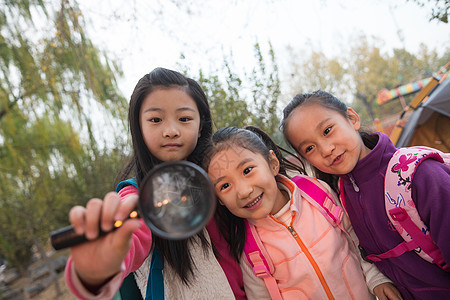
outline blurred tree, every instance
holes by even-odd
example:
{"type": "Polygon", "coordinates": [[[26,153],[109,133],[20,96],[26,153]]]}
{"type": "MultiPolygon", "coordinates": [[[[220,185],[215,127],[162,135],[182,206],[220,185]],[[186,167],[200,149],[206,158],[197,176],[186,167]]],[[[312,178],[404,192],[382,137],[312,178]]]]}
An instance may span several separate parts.
{"type": "Polygon", "coordinates": [[[2,233],[0,239],[0,255],[6,258],[10,266],[16,266],[23,272],[30,262],[32,245],[45,250],[50,231],[68,223],[67,216],[70,207],[77,203],[83,204],[88,199],[112,188],[113,176],[121,164],[120,153],[125,153],[126,140],[107,141],[106,134],[102,136],[104,144],[112,144],[119,152],[100,146],[100,142],[95,136],[95,124],[97,115],[103,115],[113,129],[124,131],[124,124],[113,119],[126,120],[126,101],[119,93],[116,84],[116,77],[121,75],[120,68],[95,47],[84,31],[83,17],[75,1],[4,1],[0,2],[0,183],[0,229],[2,233]],[[101,105],[100,114],[93,113],[97,103],[101,105]]]}
{"type": "Polygon", "coordinates": [[[242,81],[237,75],[233,73],[230,67],[230,63],[225,58],[224,63],[224,68],[215,74],[206,75],[202,70],[200,70],[198,80],[207,95],[210,107],[215,129],[218,129],[227,126],[231,126],[240,127],[247,123],[249,119],[249,111],[248,106],[242,94],[242,81]],[[218,73],[222,73],[222,75],[218,75],[218,73]]]}
{"type": "MultiPolygon", "coordinates": [[[[256,67],[252,69],[250,75],[243,74],[245,81],[233,71],[234,68],[231,57],[225,57],[223,67],[206,75],[204,71],[200,70],[198,80],[207,94],[214,122],[216,129],[228,126],[242,127],[246,125],[254,125],[259,127],[272,136],[278,132],[279,120],[279,111],[278,107],[281,94],[278,67],[272,47],[269,43],[269,49],[267,54],[268,60],[262,51],[259,42],[254,45],[256,63],[256,67]],[[242,85],[244,81],[247,82],[247,86],[242,85]]],[[[186,70],[186,67],[181,67],[186,70]]]]}
{"type": "Polygon", "coordinates": [[[278,103],[281,95],[279,74],[279,70],[272,45],[269,42],[269,51],[268,49],[269,63],[265,60],[259,43],[256,43],[254,47],[256,61],[257,59],[256,66],[252,71],[250,77],[252,84],[251,90],[252,92],[253,108],[251,116],[251,124],[262,129],[277,140],[274,136],[278,130],[280,118],[279,117],[278,103]]]}
{"type": "Polygon", "coordinates": [[[337,95],[344,95],[348,89],[348,78],[344,77],[346,70],[338,58],[328,59],[324,53],[312,51],[307,60],[300,59],[306,55],[304,51],[299,53],[290,47],[288,49],[291,56],[292,73],[287,77],[290,78],[289,87],[292,92],[292,95],[309,92],[320,89],[324,90],[337,95]]]}
{"type": "MultiPolygon", "coordinates": [[[[328,58],[321,52],[312,52],[309,56],[304,54],[300,55],[291,49],[292,70],[287,73],[292,77],[291,87],[293,95],[320,89],[330,92],[337,96],[351,106],[360,114],[363,121],[367,124],[371,124],[375,118],[382,118],[387,112],[391,114],[400,112],[403,108],[398,102],[394,101],[385,104],[381,107],[375,102],[379,90],[385,88],[389,90],[398,86],[426,78],[431,76],[449,60],[448,46],[443,45],[443,49],[431,50],[425,45],[421,45],[418,54],[411,53],[404,49],[394,49],[392,54],[381,52],[383,42],[378,39],[369,40],[366,36],[356,36],[349,45],[349,49],[343,52],[341,57],[328,58]],[[439,52],[445,53],[440,56],[439,52]]],[[[405,97],[407,104],[414,95],[405,97]]]]}
{"type": "Polygon", "coordinates": [[[355,41],[346,60],[347,71],[351,78],[350,85],[350,90],[356,101],[351,104],[357,109],[359,103],[365,110],[357,110],[362,112],[362,118],[371,122],[373,122],[376,117],[375,109],[377,108],[374,104],[379,90],[392,82],[396,82],[397,78],[392,70],[392,66],[387,58],[381,52],[380,47],[371,44],[366,37],[360,35],[355,41]]]}
{"type": "Polygon", "coordinates": [[[450,1],[448,0],[407,0],[415,3],[422,7],[424,7],[426,3],[434,3],[434,7],[431,7],[431,14],[430,21],[435,20],[442,21],[440,22],[448,23],[448,16],[450,8],[450,1]]]}

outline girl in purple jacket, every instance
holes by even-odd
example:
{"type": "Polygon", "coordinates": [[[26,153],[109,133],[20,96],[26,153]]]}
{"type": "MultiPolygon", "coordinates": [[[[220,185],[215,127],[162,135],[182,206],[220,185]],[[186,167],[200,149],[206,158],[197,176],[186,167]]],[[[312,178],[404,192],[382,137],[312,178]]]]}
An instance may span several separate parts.
{"type": "MultiPolygon", "coordinates": [[[[338,193],[337,181],[340,177],[343,182],[343,196],[346,200],[346,208],[353,227],[360,241],[360,247],[364,255],[385,253],[402,243],[403,239],[391,224],[386,213],[384,195],[384,178],[389,160],[397,149],[386,135],[382,133],[368,134],[359,132],[361,124],[358,114],[334,96],[324,91],[317,91],[312,93],[296,95],[284,110],[282,125],[283,134],[290,145],[307,161],[312,165],[317,177],[325,181],[338,193]]],[[[419,165],[413,178],[411,196],[422,220],[430,230],[431,237],[441,251],[445,263],[450,263],[450,168],[433,159],[426,159],[419,165]]],[[[447,299],[450,294],[450,273],[423,259],[413,251],[409,251],[397,257],[388,258],[375,263],[380,271],[393,281],[405,299],[447,299]]]]}

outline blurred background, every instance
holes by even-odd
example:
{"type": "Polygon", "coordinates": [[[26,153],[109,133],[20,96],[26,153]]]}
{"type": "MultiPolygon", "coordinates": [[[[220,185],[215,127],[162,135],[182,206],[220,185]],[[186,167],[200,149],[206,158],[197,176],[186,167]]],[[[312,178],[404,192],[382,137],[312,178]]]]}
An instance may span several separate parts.
{"type": "Polygon", "coordinates": [[[294,0],[133,0],[99,1],[78,0],[10,0],[0,2],[0,299],[67,299],[64,284],[54,279],[61,274],[68,252],[54,253],[49,244],[49,232],[68,224],[68,212],[72,206],[85,204],[90,198],[102,196],[115,187],[116,177],[130,154],[131,145],[127,125],[128,100],[138,80],[157,66],[175,69],[200,82],[208,96],[216,129],[225,126],[257,125],[267,132],[279,143],[285,145],[279,130],[282,109],[295,94],[320,89],[333,93],[357,111],[368,129],[382,131],[390,135],[394,141],[410,145],[412,140],[424,145],[426,139],[436,148],[449,143],[449,86],[447,78],[450,58],[450,28],[448,22],[449,0],[322,0],[318,1],[294,0]],[[434,117],[419,115],[418,110],[428,110],[440,113],[434,117]],[[418,126],[427,127],[422,139],[414,136],[418,126]],[[421,125],[431,118],[433,125],[421,125]],[[406,123],[415,114],[415,122],[406,123]]]}

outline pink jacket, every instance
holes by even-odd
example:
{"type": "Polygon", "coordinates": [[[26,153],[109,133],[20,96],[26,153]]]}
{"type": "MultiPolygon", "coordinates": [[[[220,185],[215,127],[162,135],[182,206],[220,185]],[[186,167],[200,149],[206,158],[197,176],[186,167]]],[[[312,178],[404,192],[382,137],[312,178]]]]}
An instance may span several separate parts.
{"type": "MultiPolygon", "coordinates": [[[[292,181],[282,176],[277,176],[280,188],[285,190],[290,194],[291,198],[288,209],[282,210],[275,217],[271,215],[263,219],[249,220],[255,227],[274,265],[274,276],[277,280],[280,291],[284,299],[374,299],[368,289],[360,263],[355,253],[351,251],[350,246],[345,234],[337,227],[333,227],[318,210],[303,198],[302,192],[292,181]],[[288,230],[289,225],[293,227],[294,231],[288,230]]],[[[252,291],[248,290],[246,285],[247,296],[251,297],[252,291]]],[[[244,273],[244,283],[247,277],[244,273]]]]}

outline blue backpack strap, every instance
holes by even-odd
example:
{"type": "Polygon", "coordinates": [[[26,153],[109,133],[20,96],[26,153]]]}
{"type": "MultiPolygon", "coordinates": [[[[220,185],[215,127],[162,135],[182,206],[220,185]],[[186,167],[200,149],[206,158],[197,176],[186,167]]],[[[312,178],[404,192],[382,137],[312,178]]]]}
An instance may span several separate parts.
{"type": "MultiPolygon", "coordinates": [[[[123,281],[118,293],[117,292],[116,297],[120,295],[119,299],[126,300],[142,300],[142,294],[137,285],[136,280],[134,277],[134,272],[129,274],[123,281]]],[[[131,185],[138,188],[136,180],[136,177],[135,177],[119,182],[116,188],[116,194],[122,189],[127,186],[131,185]]]]}
{"type": "Polygon", "coordinates": [[[122,189],[127,186],[132,185],[137,188],[138,188],[137,182],[135,177],[129,179],[119,182],[119,183],[116,188],[115,191],[118,192],[122,189]]]}
{"type": "Polygon", "coordinates": [[[153,251],[148,279],[147,283],[147,287],[145,300],[164,300],[164,286],[163,273],[162,273],[164,265],[162,255],[159,250],[155,247],[153,251]]]}

